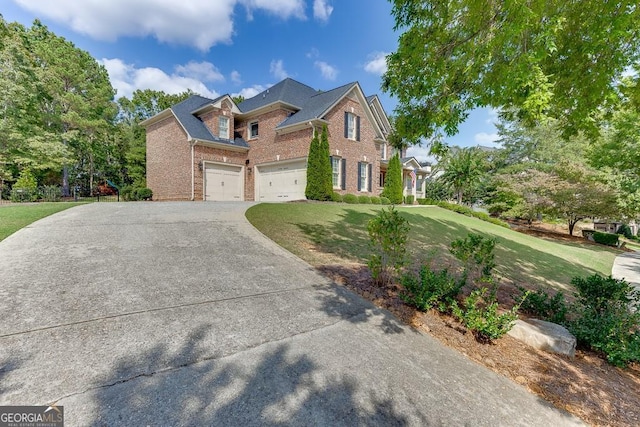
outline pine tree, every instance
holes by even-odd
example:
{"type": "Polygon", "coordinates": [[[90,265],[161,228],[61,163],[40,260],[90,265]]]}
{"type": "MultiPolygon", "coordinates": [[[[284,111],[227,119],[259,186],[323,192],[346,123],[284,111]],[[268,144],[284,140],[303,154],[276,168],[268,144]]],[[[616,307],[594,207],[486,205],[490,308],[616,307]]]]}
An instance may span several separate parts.
{"type": "Polygon", "coordinates": [[[319,159],[319,173],[322,185],[321,190],[320,200],[330,200],[333,192],[333,173],[330,156],[330,150],[329,146],[327,126],[324,124],[320,140],[319,159]]]}
{"type": "Polygon", "coordinates": [[[402,171],[400,159],[397,153],[390,160],[387,172],[385,178],[384,188],[381,196],[387,197],[392,204],[401,204],[403,199],[403,194],[402,171]]]}

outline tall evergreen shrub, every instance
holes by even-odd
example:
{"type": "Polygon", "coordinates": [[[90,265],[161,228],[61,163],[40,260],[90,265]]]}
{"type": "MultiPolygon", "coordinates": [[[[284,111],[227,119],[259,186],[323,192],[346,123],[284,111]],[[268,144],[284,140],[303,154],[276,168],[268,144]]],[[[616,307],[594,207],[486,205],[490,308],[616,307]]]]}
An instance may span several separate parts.
{"type": "Polygon", "coordinates": [[[402,167],[398,154],[395,154],[390,160],[385,179],[384,188],[382,194],[385,197],[393,204],[401,204],[403,199],[402,167]]]}

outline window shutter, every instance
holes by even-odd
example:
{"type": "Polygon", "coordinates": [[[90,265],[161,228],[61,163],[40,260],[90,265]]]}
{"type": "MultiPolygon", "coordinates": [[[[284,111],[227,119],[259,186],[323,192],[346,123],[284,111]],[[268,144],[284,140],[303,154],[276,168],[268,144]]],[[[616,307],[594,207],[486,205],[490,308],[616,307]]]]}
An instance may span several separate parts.
{"type": "Polygon", "coordinates": [[[357,182],[357,190],[360,191],[361,191],[361,177],[362,179],[361,172],[361,162],[358,162],[357,165],[358,165],[357,182]]]}
{"type": "Polygon", "coordinates": [[[368,191],[371,192],[372,192],[372,163],[368,164],[368,191]]]}
{"type": "Polygon", "coordinates": [[[360,117],[358,116],[356,116],[356,141],[360,141],[360,117]]]}
{"type": "Polygon", "coordinates": [[[342,159],[341,161],[342,165],[341,172],[341,188],[342,190],[346,190],[346,159],[342,159]]]}
{"type": "Polygon", "coordinates": [[[348,124],[349,114],[350,113],[346,112],[344,114],[344,137],[347,138],[348,138],[348,124]]]}

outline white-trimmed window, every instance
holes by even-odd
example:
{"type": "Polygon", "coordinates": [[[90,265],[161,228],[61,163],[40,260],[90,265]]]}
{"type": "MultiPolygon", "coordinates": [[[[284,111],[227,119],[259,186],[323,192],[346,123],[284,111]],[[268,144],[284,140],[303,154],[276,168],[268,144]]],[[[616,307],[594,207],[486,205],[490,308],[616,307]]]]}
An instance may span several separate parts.
{"type": "Polygon", "coordinates": [[[331,158],[332,166],[332,184],[334,189],[339,189],[341,185],[341,159],[337,157],[333,157],[331,158]]]}
{"type": "Polygon", "coordinates": [[[224,116],[219,116],[219,136],[220,138],[229,139],[229,118],[224,116]]]}
{"type": "Polygon", "coordinates": [[[259,129],[258,125],[258,121],[254,121],[249,123],[248,128],[249,139],[253,139],[258,137],[258,129],[259,129]]]}
{"type": "Polygon", "coordinates": [[[370,191],[371,176],[371,164],[363,162],[358,162],[358,191],[366,192],[370,191]]]}
{"type": "Polygon", "coordinates": [[[350,140],[360,141],[360,117],[350,112],[345,112],[345,123],[344,134],[345,138],[352,139],[350,140]]]}

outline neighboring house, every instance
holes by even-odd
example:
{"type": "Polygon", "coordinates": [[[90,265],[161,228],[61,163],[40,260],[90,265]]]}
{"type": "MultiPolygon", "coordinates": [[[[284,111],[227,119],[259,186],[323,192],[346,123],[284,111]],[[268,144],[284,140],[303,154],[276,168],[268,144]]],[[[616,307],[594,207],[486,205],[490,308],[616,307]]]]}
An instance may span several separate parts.
{"type": "MultiPolygon", "coordinates": [[[[387,163],[392,151],[386,139],[392,127],[377,96],[366,97],[357,81],[328,91],[320,91],[288,78],[237,105],[228,94],[215,99],[193,96],[141,123],[147,134],[147,186],[152,189],[155,200],[207,200],[218,201],[237,200],[278,201],[305,199],[307,156],[314,131],[319,133],[325,124],[328,130],[334,189],[338,193],[377,195],[381,192],[387,163]]],[[[412,158],[403,160],[409,178],[412,171],[421,172],[419,162],[412,158]]],[[[418,195],[416,178],[407,193],[418,195]]]]}
{"type": "Polygon", "coordinates": [[[627,224],[630,228],[631,232],[634,236],[638,235],[638,225],[635,220],[632,220],[627,222],[617,221],[609,221],[598,219],[594,220],[594,230],[597,231],[611,233],[615,234],[621,225],[627,224]]]}

